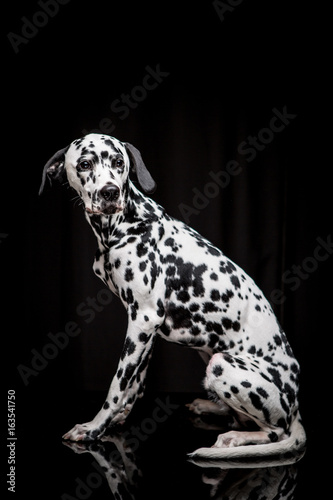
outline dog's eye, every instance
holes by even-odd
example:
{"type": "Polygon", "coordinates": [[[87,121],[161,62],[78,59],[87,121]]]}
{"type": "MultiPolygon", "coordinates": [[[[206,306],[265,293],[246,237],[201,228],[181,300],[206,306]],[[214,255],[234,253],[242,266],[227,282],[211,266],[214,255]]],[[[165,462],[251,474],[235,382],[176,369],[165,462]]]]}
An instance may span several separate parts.
{"type": "Polygon", "coordinates": [[[116,166],[119,168],[123,168],[124,166],[124,162],[123,160],[119,158],[119,159],[116,160],[116,166]]]}
{"type": "Polygon", "coordinates": [[[82,171],[86,171],[91,169],[91,163],[88,161],[84,160],[79,163],[77,167],[77,170],[82,171]]]}

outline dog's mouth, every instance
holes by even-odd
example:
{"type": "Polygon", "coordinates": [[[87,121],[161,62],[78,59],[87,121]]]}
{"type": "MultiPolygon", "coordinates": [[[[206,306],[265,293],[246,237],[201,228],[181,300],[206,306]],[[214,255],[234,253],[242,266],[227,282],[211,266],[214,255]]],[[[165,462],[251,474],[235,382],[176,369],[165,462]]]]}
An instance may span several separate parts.
{"type": "Polygon", "coordinates": [[[119,205],[111,205],[101,209],[100,207],[92,208],[86,207],[85,209],[88,214],[93,215],[113,215],[122,211],[123,207],[119,205]]]}

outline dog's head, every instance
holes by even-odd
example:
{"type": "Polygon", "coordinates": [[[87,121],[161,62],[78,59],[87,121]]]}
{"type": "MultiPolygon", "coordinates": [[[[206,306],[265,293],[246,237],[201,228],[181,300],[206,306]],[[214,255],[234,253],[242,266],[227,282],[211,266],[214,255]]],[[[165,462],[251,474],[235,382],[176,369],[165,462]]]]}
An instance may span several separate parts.
{"type": "Polygon", "coordinates": [[[70,186],[76,190],[83,202],[85,210],[90,214],[111,215],[123,211],[126,204],[127,179],[131,170],[135,171],[141,188],[147,193],[154,192],[156,185],[144,164],[139,151],[129,143],[123,143],[112,137],[100,134],[90,134],[74,141],[67,147],[58,151],[46,164],[44,168],[42,182],[39,192],[41,194],[45,185],[46,178],[62,180],[67,177],[70,186]]]}

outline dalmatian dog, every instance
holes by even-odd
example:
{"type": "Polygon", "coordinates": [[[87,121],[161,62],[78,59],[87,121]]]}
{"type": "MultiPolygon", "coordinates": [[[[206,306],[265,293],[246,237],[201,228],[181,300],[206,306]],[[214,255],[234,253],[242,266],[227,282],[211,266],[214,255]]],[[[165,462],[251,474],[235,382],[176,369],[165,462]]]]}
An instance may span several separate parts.
{"type": "Polygon", "coordinates": [[[137,399],[143,395],[146,372],[157,334],[168,341],[196,349],[208,361],[204,385],[210,396],[210,401],[196,400],[189,406],[196,414],[211,412],[221,414],[231,411],[235,424],[233,429],[220,435],[213,447],[202,448],[194,452],[191,457],[215,458],[253,456],[274,456],[304,447],[305,435],[298,408],[299,365],[270,305],[259,288],[245,272],[202,236],[182,222],[169,216],[164,209],[143,193],[153,193],[155,182],[146,167],[138,150],[132,145],[103,134],[88,134],[55,153],[44,167],[40,195],[47,179],[67,180],[80,197],[86,218],[97,238],[98,248],[93,268],[95,273],[120,299],[127,310],[128,326],[125,341],[117,370],[102,408],[92,421],[77,425],[63,436],[66,441],[97,441],[108,426],[124,422],[137,399]],[[130,172],[135,173],[142,191],[138,190],[129,177],[130,172]]]}

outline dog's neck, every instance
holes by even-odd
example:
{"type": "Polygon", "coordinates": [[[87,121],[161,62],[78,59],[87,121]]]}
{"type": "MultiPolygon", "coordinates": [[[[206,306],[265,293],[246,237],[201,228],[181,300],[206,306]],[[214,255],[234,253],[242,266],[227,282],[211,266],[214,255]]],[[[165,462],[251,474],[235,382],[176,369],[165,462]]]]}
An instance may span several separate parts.
{"type": "Polygon", "coordinates": [[[133,185],[131,181],[128,181],[127,192],[126,209],[119,213],[112,215],[101,215],[85,213],[87,220],[91,226],[97,238],[100,249],[109,249],[116,244],[120,238],[124,236],[123,231],[120,227],[123,223],[136,224],[148,223],[159,218],[164,212],[163,208],[158,205],[152,200],[148,198],[133,185]]]}

